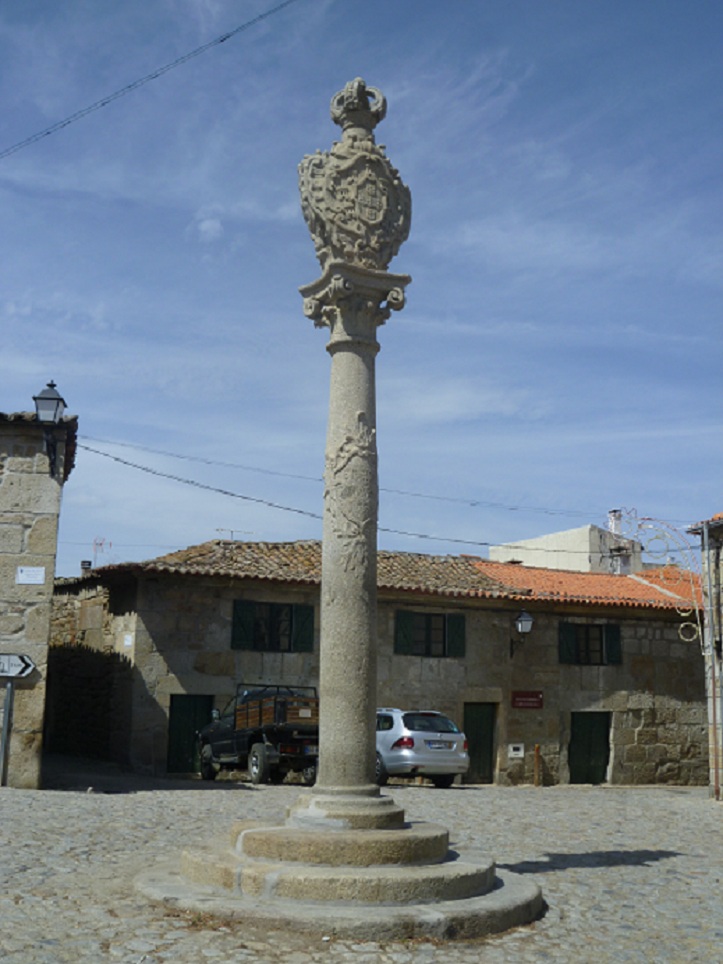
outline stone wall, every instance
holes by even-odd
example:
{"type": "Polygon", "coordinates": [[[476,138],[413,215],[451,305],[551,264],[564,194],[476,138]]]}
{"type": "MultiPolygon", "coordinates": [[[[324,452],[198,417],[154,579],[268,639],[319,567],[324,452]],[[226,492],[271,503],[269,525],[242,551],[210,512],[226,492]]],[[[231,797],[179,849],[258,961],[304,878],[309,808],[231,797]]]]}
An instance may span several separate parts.
{"type": "MultiPolygon", "coordinates": [[[[611,752],[607,780],[612,783],[705,784],[707,778],[703,664],[698,644],[681,641],[677,616],[625,609],[601,616],[594,611],[534,611],[534,629],[510,656],[510,640],[518,607],[478,600],[436,605],[433,597],[380,595],[378,607],[378,705],[435,708],[463,723],[466,703],[494,704],[494,780],[504,784],[532,783],[535,775],[535,746],[539,746],[538,775],[542,784],[569,782],[568,749],[572,713],[609,711],[611,752]],[[465,613],[466,651],[464,659],[418,657],[394,654],[395,613],[398,608],[465,613]],[[559,620],[616,624],[621,628],[623,664],[611,666],[560,665],[558,649],[559,620]],[[540,691],[541,708],[513,708],[513,692],[540,691]],[[510,744],[525,746],[523,758],[509,758],[510,744]]],[[[220,710],[241,682],[281,682],[299,685],[318,685],[319,651],[318,588],[285,587],[263,582],[141,574],[138,583],[115,584],[109,597],[99,588],[74,591],[74,614],[69,623],[58,610],[54,640],[69,645],[94,645],[127,658],[133,666],[132,693],[124,702],[130,735],[131,761],[138,768],[161,772],[166,760],[171,699],[176,694],[211,695],[220,710]],[[291,602],[315,605],[314,653],[262,653],[231,649],[233,601],[241,597],[260,602],[291,602]]]]}
{"type": "MultiPolygon", "coordinates": [[[[53,429],[57,443],[57,472],[51,477],[42,428],[33,415],[22,413],[18,415],[0,415],[0,652],[28,656],[37,667],[30,677],[14,681],[15,693],[7,782],[10,786],[31,788],[39,786],[43,727],[50,613],[55,567],[58,519],[63,483],[71,468],[67,453],[69,440],[74,443],[77,421],[69,418],[53,429]]],[[[7,690],[4,685],[0,694],[0,707],[4,715],[7,690]]]]}
{"type": "Polygon", "coordinates": [[[116,618],[110,613],[108,589],[91,584],[76,595],[64,593],[61,583],[53,600],[46,703],[44,746],[47,751],[107,759],[126,764],[130,759],[130,711],[133,680],[133,665],[125,650],[126,633],[122,634],[120,646],[116,647],[115,628],[116,618]]]}
{"type": "Polygon", "coordinates": [[[544,702],[542,710],[508,709],[506,733],[501,734],[499,766],[501,782],[532,782],[535,744],[539,746],[540,762],[545,782],[566,784],[570,779],[568,755],[572,713],[605,712],[611,713],[610,756],[606,781],[615,784],[640,784],[661,783],[702,785],[708,781],[705,771],[706,746],[703,661],[698,641],[686,642],[678,635],[682,620],[674,614],[665,618],[622,610],[602,619],[586,615],[564,616],[572,621],[611,622],[621,627],[622,664],[597,667],[559,664],[557,630],[560,615],[539,617],[529,638],[513,660],[509,691],[541,690],[544,702]],[[524,742],[525,760],[511,762],[504,758],[505,743],[524,742]]]}
{"type": "Polygon", "coordinates": [[[144,577],[139,582],[137,604],[138,620],[134,640],[134,662],[139,673],[133,701],[133,763],[137,768],[157,771],[165,766],[171,696],[177,694],[213,696],[216,708],[224,708],[239,682],[292,682],[297,685],[318,685],[319,624],[318,593],[314,588],[283,590],[261,583],[238,586],[227,580],[199,579],[180,580],[174,577],[144,577]],[[233,601],[242,597],[258,602],[300,603],[315,606],[314,653],[263,653],[231,649],[233,601]]]}

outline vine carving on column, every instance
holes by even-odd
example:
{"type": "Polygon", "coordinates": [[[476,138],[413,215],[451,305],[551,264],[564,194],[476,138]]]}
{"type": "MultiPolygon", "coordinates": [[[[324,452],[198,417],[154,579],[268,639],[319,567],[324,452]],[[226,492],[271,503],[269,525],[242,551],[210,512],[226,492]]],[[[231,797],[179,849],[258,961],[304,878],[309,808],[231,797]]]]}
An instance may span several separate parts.
{"type": "Polygon", "coordinates": [[[343,568],[347,571],[365,567],[368,561],[370,530],[376,523],[376,487],[377,455],[375,430],[370,427],[365,412],[358,412],[356,428],[347,434],[335,452],[327,453],[325,471],[325,500],[333,531],[340,547],[343,568]],[[369,492],[370,481],[373,489],[372,505],[367,506],[369,512],[360,518],[358,514],[360,493],[369,492]]]}

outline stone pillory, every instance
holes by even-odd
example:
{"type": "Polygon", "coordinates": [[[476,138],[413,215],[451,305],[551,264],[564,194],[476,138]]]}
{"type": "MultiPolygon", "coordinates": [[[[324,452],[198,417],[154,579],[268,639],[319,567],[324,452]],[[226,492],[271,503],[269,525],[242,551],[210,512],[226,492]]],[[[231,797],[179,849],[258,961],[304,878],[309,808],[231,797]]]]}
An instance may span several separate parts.
{"type": "Polygon", "coordinates": [[[356,78],[331,100],[332,119],[342,127],[342,139],[328,152],[307,156],[299,167],[302,207],[323,272],[319,280],[301,289],[305,314],[320,327],[328,327],[331,370],[326,448],[321,577],[319,768],[315,787],[301,793],[282,826],[248,828],[241,833],[232,854],[220,863],[204,854],[184,854],[184,875],[206,885],[229,887],[240,902],[231,913],[329,935],[363,936],[367,940],[422,936],[451,937],[478,936],[531,921],[543,906],[537,884],[517,882],[509,874],[502,889],[492,859],[465,861],[450,852],[448,830],[435,824],[409,824],[391,797],[381,795],[375,779],[375,735],[377,667],[377,533],[378,501],[375,370],[378,326],[403,305],[408,276],[389,274],[387,267],[410,231],[411,198],[372,132],[387,110],[383,94],[356,78]]]}

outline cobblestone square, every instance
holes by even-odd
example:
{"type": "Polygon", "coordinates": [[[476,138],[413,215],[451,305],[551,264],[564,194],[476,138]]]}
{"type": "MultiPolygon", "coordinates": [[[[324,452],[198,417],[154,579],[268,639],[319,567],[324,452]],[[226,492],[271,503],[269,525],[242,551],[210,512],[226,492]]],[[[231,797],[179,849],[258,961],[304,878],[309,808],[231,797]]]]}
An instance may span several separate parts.
{"type": "Polygon", "coordinates": [[[424,786],[391,786],[386,790],[406,811],[407,819],[440,822],[450,829],[451,845],[483,850],[509,871],[533,875],[541,887],[549,909],[535,924],[482,942],[385,944],[315,939],[292,934],[260,932],[250,920],[247,927],[150,904],[134,892],[133,879],[140,871],[212,836],[224,839],[234,819],[282,820],[299,787],[141,779],[102,767],[56,776],[57,789],[31,790],[0,789],[1,838],[0,957],[4,964],[53,964],[104,961],[137,964],[249,961],[300,964],[307,962],[557,962],[655,962],[723,962],[723,917],[721,913],[723,866],[723,808],[709,797],[707,788],[521,787],[468,786],[442,790],[424,786]]]}

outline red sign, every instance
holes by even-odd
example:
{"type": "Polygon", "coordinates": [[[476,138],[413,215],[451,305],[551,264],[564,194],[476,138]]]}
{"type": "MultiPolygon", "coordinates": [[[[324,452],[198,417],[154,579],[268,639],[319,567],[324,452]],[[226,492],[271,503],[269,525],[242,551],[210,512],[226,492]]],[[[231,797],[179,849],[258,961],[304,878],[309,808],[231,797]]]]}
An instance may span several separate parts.
{"type": "Polygon", "coordinates": [[[511,696],[511,704],[513,708],[536,709],[543,709],[543,691],[512,691],[511,696]]]}

